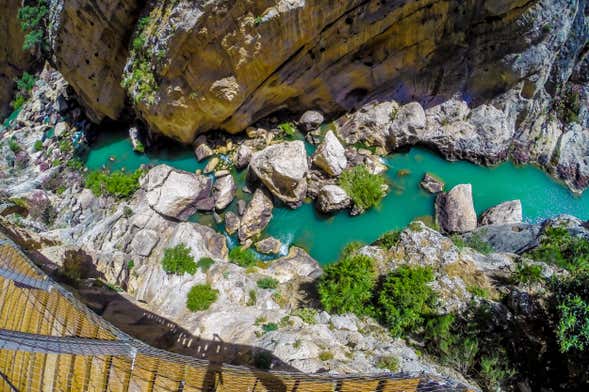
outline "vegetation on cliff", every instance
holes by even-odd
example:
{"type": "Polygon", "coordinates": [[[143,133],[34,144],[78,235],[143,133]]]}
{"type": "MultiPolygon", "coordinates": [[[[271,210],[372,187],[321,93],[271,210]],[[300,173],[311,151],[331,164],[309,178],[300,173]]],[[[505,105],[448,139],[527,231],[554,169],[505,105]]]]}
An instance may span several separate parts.
{"type": "Polygon", "coordinates": [[[194,260],[194,258],[191,254],[191,250],[184,244],[179,244],[174,247],[165,249],[162,261],[162,266],[165,272],[172,274],[183,275],[181,274],[187,273],[193,275],[197,269],[197,264],[194,260]]]}
{"type": "Polygon", "coordinates": [[[139,169],[131,173],[120,171],[109,172],[105,171],[92,171],[87,174],[85,184],[96,196],[100,196],[104,195],[111,196],[122,199],[127,198],[133,195],[139,187],[139,179],[144,173],[143,169],[139,169]]]}

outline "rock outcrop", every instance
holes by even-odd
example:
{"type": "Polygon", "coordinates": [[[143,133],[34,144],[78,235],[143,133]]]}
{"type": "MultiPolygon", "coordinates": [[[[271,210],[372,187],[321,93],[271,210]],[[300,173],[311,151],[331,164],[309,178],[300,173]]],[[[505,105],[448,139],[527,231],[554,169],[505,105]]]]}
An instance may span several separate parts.
{"type": "Polygon", "coordinates": [[[25,34],[21,28],[21,24],[17,17],[18,11],[22,4],[22,0],[0,0],[0,6],[2,10],[0,14],[0,36],[4,37],[3,41],[0,45],[0,119],[10,112],[10,108],[9,104],[13,98],[15,79],[21,76],[22,72],[30,68],[32,57],[28,52],[23,50],[23,46],[25,34]]]}
{"type": "Polygon", "coordinates": [[[522,223],[522,206],[520,200],[515,200],[511,201],[505,202],[488,209],[481,214],[481,225],[510,224],[517,224],[522,223]]]}
{"type": "Polygon", "coordinates": [[[251,159],[249,166],[253,172],[271,192],[279,199],[285,203],[296,206],[300,204],[306,196],[307,186],[306,176],[308,169],[307,156],[304,143],[301,141],[293,141],[272,145],[254,154],[251,159]]]}
{"type": "Polygon", "coordinates": [[[125,71],[129,92],[144,120],[154,129],[187,142],[191,142],[196,133],[217,127],[237,133],[254,121],[284,106],[301,111],[317,105],[325,113],[352,109],[372,95],[392,92],[403,96],[436,97],[462,90],[475,99],[482,99],[525,80],[528,91],[541,88],[560,47],[566,40],[579,8],[579,2],[539,0],[490,3],[422,0],[405,3],[347,0],[327,5],[319,1],[292,2],[258,1],[245,8],[240,2],[215,0],[198,6],[186,1],[156,4],[150,11],[150,22],[142,31],[145,43],[129,57],[125,71]],[[136,81],[132,75],[142,72],[145,77],[136,81]],[[550,30],[542,29],[548,23],[550,30]]]}
{"type": "Polygon", "coordinates": [[[74,89],[87,108],[87,113],[96,123],[105,118],[118,119],[125,105],[125,91],[121,86],[123,69],[129,54],[129,41],[139,14],[141,2],[135,0],[125,1],[102,1],[90,3],[78,0],[60,0],[51,3],[50,14],[49,43],[52,53],[52,59],[58,69],[74,89]]]}
{"type": "Polygon", "coordinates": [[[159,165],[148,172],[146,176],[142,179],[142,185],[147,193],[146,197],[150,207],[155,211],[164,216],[182,220],[186,220],[198,210],[213,210],[215,203],[211,193],[212,183],[210,179],[202,175],[198,176],[190,173],[174,169],[166,165],[159,165]]]}
{"type": "Polygon", "coordinates": [[[472,193],[472,186],[469,184],[460,184],[451,189],[449,192],[437,194],[435,205],[436,220],[442,229],[447,232],[454,233],[462,233],[474,230],[477,226],[477,215],[474,208],[472,193]]]}
{"type": "Polygon", "coordinates": [[[325,135],[324,139],[317,149],[312,158],[312,163],[321,169],[330,176],[339,176],[347,166],[347,159],[345,155],[345,150],[341,143],[337,138],[331,129],[325,135]]]}

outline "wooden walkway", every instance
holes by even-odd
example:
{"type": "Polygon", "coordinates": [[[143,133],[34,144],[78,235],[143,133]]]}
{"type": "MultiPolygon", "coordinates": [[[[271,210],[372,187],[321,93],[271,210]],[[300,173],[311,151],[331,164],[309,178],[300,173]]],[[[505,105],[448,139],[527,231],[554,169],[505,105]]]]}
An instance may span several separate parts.
{"type": "Polygon", "coordinates": [[[217,365],[204,360],[156,349],[126,335],[88,309],[61,286],[52,281],[25,256],[16,245],[0,234],[0,391],[95,392],[198,392],[221,391],[278,392],[406,392],[467,391],[449,380],[440,380],[425,375],[391,374],[374,377],[359,375],[336,377],[290,372],[274,372],[229,365],[217,365]]]}

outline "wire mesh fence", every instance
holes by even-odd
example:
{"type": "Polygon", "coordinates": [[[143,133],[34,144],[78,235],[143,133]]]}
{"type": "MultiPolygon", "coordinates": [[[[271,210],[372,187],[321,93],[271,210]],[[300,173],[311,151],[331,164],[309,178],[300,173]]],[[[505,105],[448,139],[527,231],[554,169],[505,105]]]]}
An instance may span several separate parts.
{"type": "Polygon", "coordinates": [[[451,381],[421,374],[348,375],[340,377],[326,374],[315,375],[293,372],[265,371],[252,368],[215,363],[154,348],[123,333],[91,311],[66,290],[52,281],[24,255],[16,245],[0,235],[0,391],[109,391],[207,392],[211,391],[350,392],[467,391],[465,387],[451,381]]]}

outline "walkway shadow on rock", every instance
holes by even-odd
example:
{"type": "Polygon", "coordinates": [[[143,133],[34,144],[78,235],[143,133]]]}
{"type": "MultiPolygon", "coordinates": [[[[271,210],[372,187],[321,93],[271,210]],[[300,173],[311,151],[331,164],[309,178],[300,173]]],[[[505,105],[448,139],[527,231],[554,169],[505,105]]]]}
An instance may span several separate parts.
{"type": "MultiPolygon", "coordinates": [[[[85,286],[88,280],[72,285],[72,277],[61,272],[60,268],[35,249],[23,249],[30,259],[57,282],[63,285],[69,290],[90,309],[123,332],[155,348],[208,361],[206,372],[202,387],[202,391],[215,391],[226,376],[222,365],[242,366],[247,374],[268,391],[286,392],[287,388],[280,378],[266,371],[269,369],[299,373],[298,369],[292,367],[273,355],[270,351],[252,346],[225,342],[216,334],[213,339],[204,339],[194,335],[177,324],[138,305],[123,294],[106,287],[98,287],[94,284],[85,286]]],[[[88,262],[88,256],[81,251],[71,255],[73,260],[81,260],[83,276],[92,280],[103,278],[88,262]]],[[[11,236],[15,242],[19,239],[11,236]]]]}

